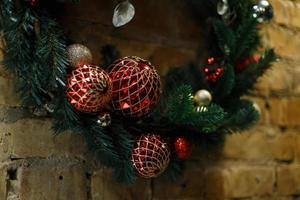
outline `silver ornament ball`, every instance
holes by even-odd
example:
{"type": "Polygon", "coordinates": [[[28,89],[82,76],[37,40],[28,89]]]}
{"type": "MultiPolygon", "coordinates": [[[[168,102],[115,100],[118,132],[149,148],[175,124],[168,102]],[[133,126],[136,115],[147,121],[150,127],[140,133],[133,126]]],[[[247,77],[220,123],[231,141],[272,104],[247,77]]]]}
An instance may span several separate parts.
{"type": "Polygon", "coordinates": [[[73,68],[77,68],[82,66],[83,65],[88,64],[92,64],[92,61],[93,59],[91,51],[85,46],[80,44],[73,44],[67,47],[67,53],[69,65],[73,68]]]}
{"type": "Polygon", "coordinates": [[[217,13],[222,16],[222,15],[226,14],[229,10],[229,7],[228,0],[220,0],[217,4],[217,13]]]}
{"type": "Polygon", "coordinates": [[[212,100],[212,97],[209,91],[205,90],[200,90],[196,92],[194,96],[194,101],[196,105],[201,107],[202,106],[206,106],[210,104],[212,100]]]}
{"type": "Polygon", "coordinates": [[[258,3],[253,6],[253,17],[256,18],[259,23],[261,23],[269,21],[273,18],[273,8],[269,1],[267,0],[259,0],[258,3]]]}
{"type": "Polygon", "coordinates": [[[97,122],[100,126],[105,127],[109,126],[111,123],[111,117],[109,113],[105,112],[103,113],[101,113],[98,117],[98,118],[97,122]]]}
{"type": "Polygon", "coordinates": [[[133,5],[128,1],[130,0],[127,0],[120,3],[115,7],[113,17],[112,22],[115,27],[120,27],[130,22],[133,18],[135,14],[135,9],[133,5]]]}

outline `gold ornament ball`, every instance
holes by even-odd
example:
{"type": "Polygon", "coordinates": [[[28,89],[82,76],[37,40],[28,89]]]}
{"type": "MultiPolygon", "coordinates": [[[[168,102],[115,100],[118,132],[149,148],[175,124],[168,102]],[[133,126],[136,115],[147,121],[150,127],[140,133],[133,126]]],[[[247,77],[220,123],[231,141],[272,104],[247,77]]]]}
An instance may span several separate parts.
{"type": "Polygon", "coordinates": [[[72,68],[77,68],[82,66],[86,64],[92,64],[92,61],[93,59],[91,51],[85,46],[80,44],[73,44],[67,47],[68,62],[72,68]]]}
{"type": "Polygon", "coordinates": [[[205,90],[199,90],[199,92],[198,90],[194,96],[194,101],[197,106],[206,106],[210,104],[212,100],[212,97],[209,91],[205,90]]]}

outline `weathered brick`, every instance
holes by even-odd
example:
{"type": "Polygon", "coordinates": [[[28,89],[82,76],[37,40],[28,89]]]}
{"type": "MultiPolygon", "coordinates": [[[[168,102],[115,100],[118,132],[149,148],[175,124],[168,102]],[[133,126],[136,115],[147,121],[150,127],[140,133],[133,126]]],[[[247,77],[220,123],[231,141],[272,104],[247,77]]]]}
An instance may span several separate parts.
{"type": "Polygon", "coordinates": [[[263,162],[274,160],[287,161],[291,161],[295,159],[296,140],[297,134],[293,132],[282,134],[276,129],[269,127],[257,127],[244,133],[237,133],[229,135],[226,138],[223,154],[225,158],[237,160],[237,159],[244,160],[258,161],[263,162]]]}
{"type": "Polygon", "coordinates": [[[88,190],[87,186],[88,180],[86,176],[85,169],[78,163],[66,160],[61,161],[51,160],[45,160],[43,161],[36,161],[29,164],[24,165],[17,170],[20,170],[18,179],[20,186],[19,191],[16,191],[20,197],[20,199],[41,200],[41,199],[48,200],[52,200],[57,199],[65,200],[69,199],[76,200],[88,200],[88,190]]]}
{"type": "Polygon", "coordinates": [[[15,90],[15,82],[13,78],[9,78],[1,76],[0,77],[0,89],[1,93],[0,98],[0,105],[16,106],[20,106],[21,104],[21,102],[18,96],[18,95],[15,90]]]}
{"type": "Polygon", "coordinates": [[[190,62],[195,56],[195,52],[189,50],[189,51],[182,49],[167,47],[157,47],[153,53],[150,58],[153,63],[157,63],[159,66],[158,65],[159,72],[161,75],[165,75],[171,67],[176,66],[181,66],[185,64],[190,62]]]}
{"type": "Polygon", "coordinates": [[[233,167],[228,169],[225,174],[226,176],[225,189],[227,197],[232,197],[236,198],[245,197],[258,196],[271,195],[274,191],[275,176],[274,169],[271,167],[247,166],[243,166],[239,167],[233,167]]]}
{"type": "Polygon", "coordinates": [[[103,169],[101,169],[94,172],[93,173],[91,177],[91,200],[100,200],[104,199],[115,200],[123,199],[130,200],[140,199],[141,200],[146,199],[144,200],[150,199],[151,195],[150,181],[143,180],[141,179],[137,181],[134,185],[130,186],[120,185],[122,184],[117,183],[117,181],[112,178],[112,175],[111,170],[103,169]]]}
{"type": "Polygon", "coordinates": [[[176,182],[171,182],[162,177],[160,178],[154,179],[153,198],[157,200],[162,200],[167,199],[165,200],[180,199],[178,200],[185,199],[197,199],[201,200],[203,199],[204,189],[204,185],[205,183],[203,173],[203,169],[200,168],[196,169],[192,169],[190,168],[184,172],[183,176],[179,178],[176,182]]]}
{"type": "Polygon", "coordinates": [[[205,183],[204,186],[204,199],[207,200],[223,200],[226,198],[225,187],[225,182],[224,171],[223,167],[217,168],[218,167],[213,167],[205,171],[203,182],[205,183]]]}
{"type": "Polygon", "coordinates": [[[83,138],[77,135],[69,133],[65,133],[58,136],[55,138],[51,129],[51,121],[43,119],[23,119],[12,123],[8,123],[0,122],[0,156],[1,160],[6,159],[11,157],[15,158],[36,157],[49,157],[53,155],[83,156],[86,152],[85,142],[84,142],[83,138]]]}
{"type": "Polygon", "coordinates": [[[285,94],[285,95],[289,94],[292,89],[293,83],[293,78],[291,78],[291,74],[292,68],[291,70],[292,64],[288,61],[284,60],[280,60],[280,61],[273,63],[273,65],[271,69],[266,72],[258,81],[256,85],[256,92],[265,96],[269,96],[271,94],[285,94]]]}
{"type": "Polygon", "coordinates": [[[300,17],[300,13],[299,9],[300,5],[300,2],[293,1],[289,0],[271,0],[271,2],[275,11],[274,20],[277,23],[290,27],[294,27],[299,28],[300,26],[300,21],[298,20],[300,17]]]}
{"type": "Polygon", "coordinates": [[[279,194],[283,196],[286,195],[300,195],[300,165],[288,165],[286,166],[281,166],[277,168],[277,185],[279,194]]]}
{"type": "Polygon", "coordinates": [[[7,181],[8,177],[7,176],[7,172],[6,167],[2,166],[0,168],[0,199],[1,199],[5,200],[7,195],[7,181]]]}
{"type": "Polygon", "coordinates": [[[206,180],[208,184],[206,188],[208,188],[207,193],[207,199],[214,199],[216,200],[228,198],[246,198],[254,196],[265,196],[272,195],[274,191],[275,175],[274,169],[272,167],[250,166],[239,166],[235,164],[231,166],[225,167],[212,169],[208,170],[205,181],[206,180]]]}
{"type": "Polygon", "coordinates": [[[264,30],[263,28],[262,37],[262,41],[264,46],[268,46],[273,47],[277,50],[276,51],[280,56],[294,60],[299,60],[300,58],[299,54],[296,52],[299,52],[300,48],[300,33],[290,29],[280,26],[273,24],[272,25],[268,25],[264,30]]]}
{"type": "Polygon", "coordinates": [[[288,98],[272,98],[269,100],[270,110],[270,120],[272,124],[287,126],[298,126],[300,123],[300,118],[298,117],[300,113],[300,98],[292,97],[288,98]]]}
{"type": "Polygon", "coordinates": [[[189,7],[184,2],[168,0],[162,1],[158,4],[155,0],[143,0],[135,2],[136,14],[133,20],[125,26],[120,28],[114,28],[111,21],[113,7],[117,4],[115,2],[99,0],[92,3],[83,1],[79,5],[71,5],[67,6],[64,12],[64,23],[67,24],[66,28],[69,29],[72,22],[81,20],[80,21],[82,25],[77,27],[76,29],[71,29],[72,32],[80,30],[81,31],[85,31],[96,32],[97,34],[110,35],[128,40],[132,39],[147,42],[163,43],[164,45],[175,46],[188,44],[190,46],[196,47],[197,43],[194,41],[198,41],[202,29],[197,20],[191,20],[190,11],[189,7]],[[82,7],[89,11],[87,12],[82,12],[82,7]],[[158,19],[160,23],[153,23],[158,19]],[[180,11],[180,15],[178,15],[179,9],[180,11]]]}

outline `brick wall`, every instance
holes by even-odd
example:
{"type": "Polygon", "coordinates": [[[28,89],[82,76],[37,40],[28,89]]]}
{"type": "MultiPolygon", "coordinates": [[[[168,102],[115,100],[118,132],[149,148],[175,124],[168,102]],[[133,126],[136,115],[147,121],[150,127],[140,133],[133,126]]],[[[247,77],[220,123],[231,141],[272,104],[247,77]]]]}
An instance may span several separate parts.
{"type": "MultiPolygon", "coordinates": [[[[259,82],[253,95],[249,97],[259,104],[262,111],[262,118],[259,124],[245,134],[236,133],[228,136],[223,151],[208,156],[204,159],[194,154],[183,177],[175,183],[169,183],[159,178],[153,181],[139,180],[135,185],[128,187],[117,184],[110,176],[110,170],[103,167],[90,156],[81,137],[69,133],[53,138],[50,128],[51,124],[50,119],[34,117],[27,109],[22,107],[14,89],[14,78],[0,66],[0,200],[63,200],[67,199],[78,200],[160,199],[217,200],[300,200],[300,194],[300,78],[300,0],[272,0],[275,10],[275,19],[262,30],[263,45],[275,47],[281,58],[274,66],[259,82]]],[[[83,1],[77,6],[67,5],[63,22],[72,39],[88,46],[92,49],[96,64],[101,62],[100,48],[107,43],[116,45],[121,51],[122,55],[135,55],[148,59],[157,66],[160,73],[165,74],[170,66],[183,64],[195,58],[195,52],[197,48],[205,49],[204,35],[207,28],[206,24],[199,25],[199,21],[190,12],[190,8],[179,0],[164,0],[157,3],[157,0],[144,0],[134,1],[138,13],[133,22],[119,29],[115,29],[110,25],[114,2],[102,0],[83,1]]],[[[204,49],[200,56],[204,57],[207,53],[204,49]]]]}

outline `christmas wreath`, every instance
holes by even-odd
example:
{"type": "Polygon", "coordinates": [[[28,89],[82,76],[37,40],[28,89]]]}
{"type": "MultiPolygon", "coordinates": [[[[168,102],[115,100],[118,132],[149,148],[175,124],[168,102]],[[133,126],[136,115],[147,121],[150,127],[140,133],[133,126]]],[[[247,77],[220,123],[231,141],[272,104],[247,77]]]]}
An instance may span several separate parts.
{"type": "MultiPolygon", "coordinates": [[[[1,0],[1,29],[4,46],[4,65],[16,75],[18,91],[26,106],[33,106],[37,109],[46,109],[53,118],[53,129],[56,134],[69,130],[82,135],[90,149],[103,164],[114,169],[114,175],[121,182],[131,183],[139,176],[146,178],[153,178],[163,173],[174,179],[183,171],[185,161],[191,154],[194,146],[199,146],[203,152],[214,151],[216,145],[223,144],[224,135],[249,128],[259,117],[259,110],[255,104],[242,97],[251,92],[257,79],[268,69],[276,57],[272,49],[260,50],[259,28],[273,17],[272,7],[267,0],[228,0],[210,1],[192,0],[186,1],[196,8],[208,2],[213,14],[207,17],[207,21],[210,25],[210,57],[203,63],[188,64],[179,68],[172,68],[162,81],[151,62],[132,56],[117,59],[118,50],[109,44],[103,48],[104,62],[100,67],[92,64],[92,54],[88,48],[80,44],[72,44],[65,38],[63,29],[54,18],[52,9],[54,4],[65,3],[61,0],[56,2],[41,0],[1,0]]],[[[134,16],[135,8],[128,0],[118,4],[113,14],[113,25],[116,27],[126,25],[134,16]]]]}

